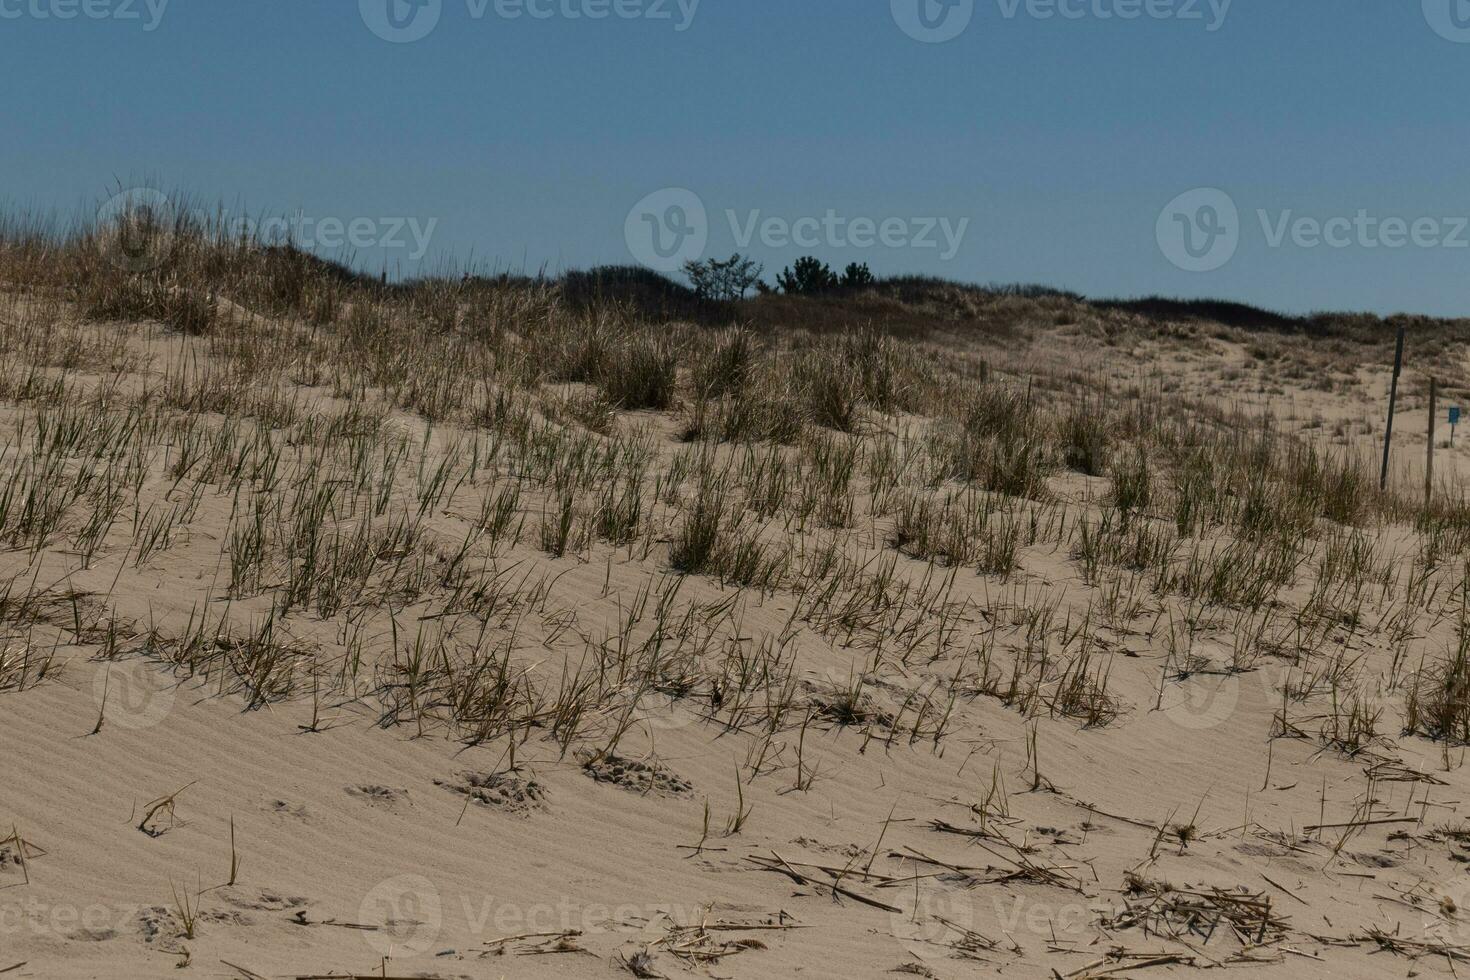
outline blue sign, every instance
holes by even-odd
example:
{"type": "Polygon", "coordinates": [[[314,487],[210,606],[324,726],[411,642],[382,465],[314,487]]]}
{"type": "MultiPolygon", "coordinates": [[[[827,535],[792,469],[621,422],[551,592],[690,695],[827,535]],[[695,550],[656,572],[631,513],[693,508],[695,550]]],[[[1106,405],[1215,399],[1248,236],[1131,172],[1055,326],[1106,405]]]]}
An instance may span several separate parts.
{"type": "Polygon", "coordinates": [[[1457,426],[1461,418],[1461,407],[1451,407],[1449,410],[1449,423],[1453,426],[1457,426]]]}

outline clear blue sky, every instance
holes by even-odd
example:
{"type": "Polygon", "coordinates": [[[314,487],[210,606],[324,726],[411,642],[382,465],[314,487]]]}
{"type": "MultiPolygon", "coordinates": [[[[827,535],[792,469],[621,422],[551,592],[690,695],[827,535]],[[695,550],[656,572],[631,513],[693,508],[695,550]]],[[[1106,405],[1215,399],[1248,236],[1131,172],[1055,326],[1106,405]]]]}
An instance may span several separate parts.
{"type": "MultiPolygon", "coordinates": [[[[411,218],[432,231],[429,253],[415,263],[411,238],[356,250],[360,265],[427,272],[452,259],[531,271],[633,261],[624,231],[631,208],[652,191],[689,188],[708,209],[709,254],[736,249],[726,210],[794,224],[803,218],[898,220],[907,233],[863,246],[823,230],[809,249],[758,233],[747,249],[772,270],[811,250],[836,265],[866,260],[876,273],[919,272],[966,280],[1044,282],[1096,295],[1216,295],[1293,311],[1344,308],[1470,315],[1470,246],[1456,219],[1470,217],[1470,131],[1465,103],[1470,71],[1470,1],[1450,0],[1235,0],[1219,22],[1219,0],[1034,0],[976,0],[968,27],[947,43],[924,43],[906,34],[924,3],[932,23],[954,26],[936,0],[700,0],[689,23],[677,0],[441,0],[435,29],[414,43],[387,43],[368,27],[390,0],[349,0],[171,0],[154,22],[160,0],[0,0],[0,54],[11,88],[0,104],[0,195],[14,207],[71,210],[145,178],[251,214],[303,212],[312,219],[411,218]],[[1233,254],[1221,268],[1189,273],[1169,260],[1168,229],[1211,218],[1193,198],[1179,216],[1160,213],[1178,194],[1219,187],[1238,209],[1233,254]],[[1276,232],[1286,210],[1292,219],[1438,219],[1399,249],[1339,221],[1333,247],[1315,240],[1309,228],[1276,232]],[[952,256],[937,229],[938,248],[912,247],[926,217],[969,222],[952,256]],[[500,16],[506,2],[542,5],[546,18],[500,16]],[[1039,16],[1059,3],[1080,17],[1039,16]]],[[[392,0],[409,30],[424,26],[406,0],[392,0]]],[[[392,223],[374,223],[373,243],[390,236],[392,223]]]]}

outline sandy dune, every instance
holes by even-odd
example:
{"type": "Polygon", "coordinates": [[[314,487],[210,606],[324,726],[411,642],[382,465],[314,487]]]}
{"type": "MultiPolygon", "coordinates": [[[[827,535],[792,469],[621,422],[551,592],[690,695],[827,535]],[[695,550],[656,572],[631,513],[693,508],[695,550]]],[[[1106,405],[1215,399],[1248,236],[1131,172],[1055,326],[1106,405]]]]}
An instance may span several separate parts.
{"type": "MultiPolygon", "coordinates": [[[[548,295],[346,296],[325,315],[217,296],[202,331],[181,331],[187,296],[139,309],[86,280],[13,286],[0,306],[0,610],[0,978],[267,977],[1173,977],[1221,967],[1279,979],[1447,975],[1470,966],[1470,862],[1463,690],[1445,682],[1464,643],[1465,514],[1449,496],[1470,441],[1441,451],[1442,503],[1417,503],[1425,424],[1422,384],[1406,379],[1393,497],[1378,496],[1372,458],[1383,408],[1382,340],[1322,340],[1094,311],[1070,300],[973,299],[895,340],[871,333],[730,332],[568,310],[548,295]]],[[[1463,383],[1463,362],[1442,366],[1449,404],[1463,383]]]]}

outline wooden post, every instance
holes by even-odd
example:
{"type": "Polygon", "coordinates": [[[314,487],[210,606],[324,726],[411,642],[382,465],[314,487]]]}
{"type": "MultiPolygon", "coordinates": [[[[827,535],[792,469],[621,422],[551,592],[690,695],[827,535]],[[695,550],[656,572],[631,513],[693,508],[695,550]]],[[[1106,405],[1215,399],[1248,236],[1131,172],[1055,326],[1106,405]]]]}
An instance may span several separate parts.
{"type": "Polygon", "coordinates": [[[1435,436],[1437,417],[1437,380],[1431,376],[1429,390],[1429,407],[1428,440],[1426,464],[1425,495],[1426,505],[1432,502],[1433,492],[1435,436]]]}
{"type": "Polygon", "coordinates": [[[1398,384],[1401,375],[1406,329],[1403,325],[1398,328],[1394,367],[1391,385],[1389,411],[1386,425],[1384,449],[1380,481],[1380,490],[1386,490],[1388,479],[1392,436],[1398,384]]]}

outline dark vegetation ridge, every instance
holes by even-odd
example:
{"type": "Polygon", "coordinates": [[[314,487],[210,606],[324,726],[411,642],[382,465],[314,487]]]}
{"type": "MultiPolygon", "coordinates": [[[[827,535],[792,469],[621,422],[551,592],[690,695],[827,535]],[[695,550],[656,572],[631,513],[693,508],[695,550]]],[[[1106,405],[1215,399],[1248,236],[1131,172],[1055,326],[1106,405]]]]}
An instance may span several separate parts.
{"type": "MultiPolygon", "coordinates": [[[[291,245],[232,241],[182,217],[175,227],[162,229],[168,254],[149,273],[154,280],[175,279],[267,314],[300,313],[294,307],[308,296],[342,301],[351,294],[395,300],[451,291],[464,298],[487,291],[522,288],[553,293],[569,308],[586,312],[608,307],[647,320],[678,320],[712,326],[744,325],[757,329],[776,329],[796,323],[812,332],[845,328],[855,321],[901,336],[973,328],[1004,334],[1017,328],[1096,321],[1104,325],[1194,323],[1253,332],[1380,345],[1390,343],[1399,325],[1441,341],[1470,338],[1470,320],[1400,314],[1384,317],[1369,313],[1327,312],[1293,315],[1223,299],[1183,299],[1166,297],[1090,298],[1062,289],[1036,284],[973,284],[927,276],[907,275],[876,279],[859,286],[836,285],[811,295],[768,290],[734,301],[710,301],[683,282],[636,265],[608,265],[556,275],[451,271],[402,281],[355,270],[348,262],[324,258],[291,245]]],[[[118,245],[105,229],[11,215],[0,219],[0,249],[6,256],[4,275],[18,285],[94,283],[118,245]]],[[[157,248],[159,228],[132,228],[135,241],[120,247],[157,248]]]]}

